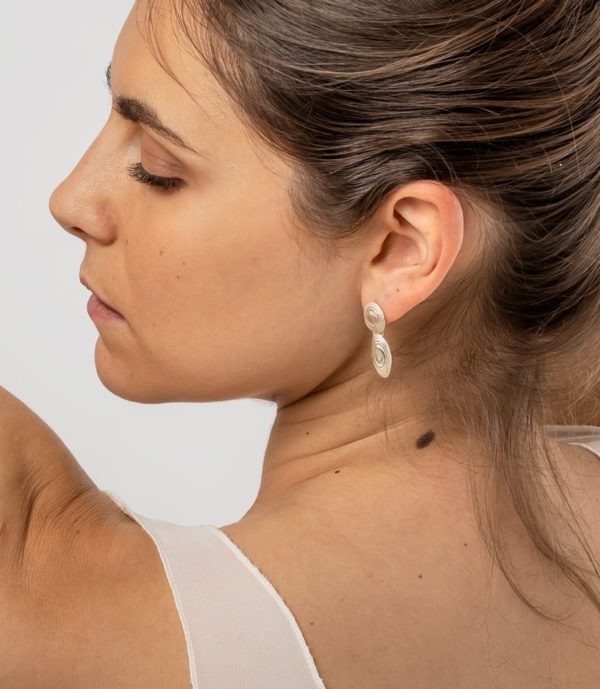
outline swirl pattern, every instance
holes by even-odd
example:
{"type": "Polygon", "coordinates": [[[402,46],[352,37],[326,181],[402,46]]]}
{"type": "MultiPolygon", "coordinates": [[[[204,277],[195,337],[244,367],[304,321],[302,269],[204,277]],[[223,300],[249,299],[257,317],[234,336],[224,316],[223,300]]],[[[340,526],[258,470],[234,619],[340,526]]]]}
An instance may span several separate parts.
{"type": "Polygon", "coordinates": [[[370,302],[365,306],[364,313],[364,318],[367,326],[374,334],[382,334],[385,327],[385,316],[380,306],[374,302],[370,302]]]}
{"type": "Polygon", "coordinates": [[[373,364],[376,370],[381,377],[386,378],[389,376],[391,368],[392,358],[391,351],[388,343],[382,335],[378,334],[374,334],[372,340],[371,353],[373,364]]]}

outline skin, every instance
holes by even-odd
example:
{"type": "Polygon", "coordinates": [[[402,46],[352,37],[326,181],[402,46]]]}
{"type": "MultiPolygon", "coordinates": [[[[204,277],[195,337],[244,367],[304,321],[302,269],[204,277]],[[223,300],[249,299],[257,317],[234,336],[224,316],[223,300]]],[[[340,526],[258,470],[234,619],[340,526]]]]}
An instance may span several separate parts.
{"type": "MultiPolygon", "coordinates": [[[[340,549],[339,529],[353,524],[364,564],[379,558],[379,571],[402,555],[391,550],[393,543],[406,544],[406,524],[421,514],[424,495],[443,523],[461,504],[462,471],[447,460],[449,448],[425,418],[433,383],[422,378],[401,380],[379,378],[370,359],[371,334],[363,321],[363,307],[377,301],[386,317],[385,337],[393,348],[428,316],[428,301],[444,281],[460,275],[474,258],[479,224],[447,186],[431,181],[412,182],[390,192],[357,240],[341,243],[338,257],[327,259],[323,245],[293,220],[287,190],[293,172],[289,162],[252,136],[211,74],[175,40],[166,23],[156,24],[160,47],[177,80],[162,69],[144,41],[144,2],[135,3],[116,42],[112,63],[112,92],[152,102],[162,119],[199,153],[185,152],[145,126],[132,123],[114,111],[74,169],[50,196],[50,210],[60,227],[86,243],[81,274],[95,292],[124,316],[121,320],[99,323],[95,362],[101,382],[118,397],[143,403],[202,402],[251,397],[275,402],[277,413],[265,455],[261,483],[255,502],[240,521],[223,528],[277,579],[272,553],[281,553],[300,521],[327,544],[335,572],[346,554],[340,549]],[[126,167],[141,160],[149,173],[183,180],[183,188],[168,195],[131,179],[126,167]],[[413,465],[418,439],[433,429],[435,440],[418,450],[418,469],[413,465]]],[[[9,392],[0,387],[0,553],[0,598],[4,622],[0,636],[0,669],[7,668],[0,684],[8,688],[115,686],[115,676],[129,688],[188,687],[185,645],[169,590],[153,545],[139,527],[100,492],[52,430],[9,392]],[[148,656],[158,618],[167,643],[148,656]],[[62,631],[53,646],[50,630],[62,631]]],[[[452,450],[473,453],[474,446],[454,437],[452,450]]],[[[315,639],[317,647],[326,648],[328,641],[315,639]]],[[[329,578],[324,560],[322,584],[329,578]]]]}

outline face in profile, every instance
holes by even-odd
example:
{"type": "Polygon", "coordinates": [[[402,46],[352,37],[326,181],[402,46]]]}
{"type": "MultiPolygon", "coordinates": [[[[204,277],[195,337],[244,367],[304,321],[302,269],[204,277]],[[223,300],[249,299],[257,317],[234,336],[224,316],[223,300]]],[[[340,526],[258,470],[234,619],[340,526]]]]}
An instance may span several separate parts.
{"type": "Polygon", "coordinates": [[[340,366],[364,332],[355,260],[324,264],[323,247],[292,221],[288,196],[292,167],[253,136],[238,118],[225,92],[190,49],[179,43],[164,12],[154,16],[154,39],[176,80],[161,65],[148,45],[144,3],[134,5],[116,41],[110,69],[112,107],[106,123],[74,169],[51,194],[50,211],[62,227],[85,243],[85,255],[79,273],[93,291],[123,317],[97,320],[98,336],[94,360],[102,384],[123,398],[142,402],[203,401],[249,397],[288,401],[307,392],[340,366]]]}

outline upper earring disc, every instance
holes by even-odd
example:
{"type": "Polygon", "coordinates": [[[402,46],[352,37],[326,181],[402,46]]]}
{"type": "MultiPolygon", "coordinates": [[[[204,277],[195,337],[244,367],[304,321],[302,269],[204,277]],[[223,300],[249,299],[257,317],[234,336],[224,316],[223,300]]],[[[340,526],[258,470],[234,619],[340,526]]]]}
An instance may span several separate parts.
{"type": "Polygon", "coordinates": [[[385,316],[380,306],[375,302],[369,302],[364,309],[364,316],[365,322],[370,331],[371,331],[375,334],[383,334],[385,327],[385,316]]]}

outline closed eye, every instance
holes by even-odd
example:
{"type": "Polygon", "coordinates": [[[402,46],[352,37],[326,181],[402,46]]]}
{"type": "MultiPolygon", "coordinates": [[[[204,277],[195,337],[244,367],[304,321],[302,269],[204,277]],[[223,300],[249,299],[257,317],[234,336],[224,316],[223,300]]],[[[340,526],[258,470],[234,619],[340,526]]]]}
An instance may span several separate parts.
{"type": "Polygon", "coordinates": [[[128,166],[128,172],[136,181],[156,188],[162,193],[172,193],[176,191],[184,185],[183,179],[175,178],[162,177],[148,173],[140,162],[128,166]]]}

